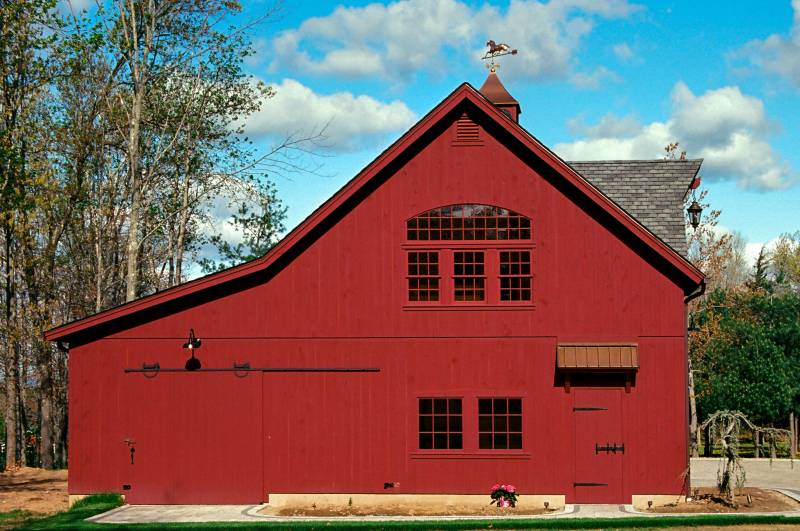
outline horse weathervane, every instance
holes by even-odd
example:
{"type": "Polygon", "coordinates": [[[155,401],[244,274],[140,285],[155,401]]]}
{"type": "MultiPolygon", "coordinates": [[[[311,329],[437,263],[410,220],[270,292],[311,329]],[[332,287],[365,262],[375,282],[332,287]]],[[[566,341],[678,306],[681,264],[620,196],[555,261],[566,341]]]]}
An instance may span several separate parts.
{"type": "Polygon", "coordinates": [[[507,43],[497,43],[493,40],[488,40],[486,44],[488,48],[488,50],[482,58],[482,60],[487,61],[486,66],[494,73],[499,65],[495,61],[496,58],[507,55],[516,55],[519,51],[516,49],[512,49],[507,43]]]}

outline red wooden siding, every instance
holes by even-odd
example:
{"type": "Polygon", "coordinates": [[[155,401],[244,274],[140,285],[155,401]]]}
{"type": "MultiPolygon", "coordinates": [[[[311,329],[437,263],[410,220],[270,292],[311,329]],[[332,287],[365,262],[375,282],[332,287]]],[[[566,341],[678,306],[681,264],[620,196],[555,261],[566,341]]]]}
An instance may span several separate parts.
{"type": "Polygon", "coordinates": [[[621,394],[622,435],[625,445],[620,492],[629,503],[631,494],[678,493],[686,465],[685,320],[682,288],[642,256],[642,245],[620,236],[603,212],[572,194],[545,165],[512,152],[484,128],[479,146],[453,148],[455,115],[448,129],[403,163],[334,224],[328,224],[302,253],[295,251],[282,269],[243,285],[233,294],[184,302],[173,312],[70,349],[70,493],[121,491],[123,484],[131,484],[130,499],[142,502],[259,502],[271,492],[384,492],[384,482],[400,483],[389,492],[484,493],[496,482],[513,482],[523,493],[566,494],[568,502],[576,500],[574,395],[557,384],[555,361],[557,343],[637,343],[640,367],[632,390],[621,394]],[[457,203],[481,203],[507,208],[532,219],[532,302],[524,306],[474,305],[432,309],[408,306],[406,220],[422,211],[457,203]],[[180,348],[191,326],[204,343],[197,353],[204,367],[231,367],[234,362],[273,367],[380,367],[381,373],[351,374],[160,374],[151,379],[141,374],[124,374],[122,369],[158,361],[161,367],[182,367],[188,354],[180,348]],[[463,397],[464,450],[436,452],[417,450],[418,397],[463,397]],[[477,448],[478,397],[522,397],[523,405],[523,450],[483,451],[477,448]],[[136,440],[135,465],[131,465],[126,439],[136,440]]]}

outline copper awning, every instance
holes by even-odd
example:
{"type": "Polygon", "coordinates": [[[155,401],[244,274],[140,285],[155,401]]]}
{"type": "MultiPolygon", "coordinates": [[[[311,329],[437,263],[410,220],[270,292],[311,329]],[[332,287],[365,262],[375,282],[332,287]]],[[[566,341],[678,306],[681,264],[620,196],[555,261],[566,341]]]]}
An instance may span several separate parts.
{"type": "Polygon", "coordinates": [[[562,370],[602,370],[635,371],[639,368],[638,345],[633,343],[560,343],[557,348],[556,367],[562,370]]]}

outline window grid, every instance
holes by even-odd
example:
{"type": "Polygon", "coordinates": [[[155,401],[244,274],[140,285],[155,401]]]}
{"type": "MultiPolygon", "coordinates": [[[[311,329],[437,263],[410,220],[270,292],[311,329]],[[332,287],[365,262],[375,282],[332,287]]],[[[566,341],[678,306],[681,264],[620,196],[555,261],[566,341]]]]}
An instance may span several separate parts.
{"type": "Polygon", "coordinates": [[[479,449],[522,449],[522,398],[478,398],[479,424],[479,449]]]}
{"type": "Polygon", "coordinates": [[[500,251],[499,269],[500,285],[500,301],[531,301],[531,266],[530,251],[500,251]]]}
{"type": "Polygon", "coordinates": [[[463,204],[432,209],[407,221],[407,239],[411,241],[469,240],[526,240],[531,238],[531,223],[529,218],[508,209],[478,204],[463,204]]]}
{"type": "Polygon", "coordinates": [[[412,251],[408,253],[408,297],[410,302],[418,302],[439,301],[439,253],[435,251],[412,251]]]}
{"type": "Polygon", "coordinates": [[[461,398],[419,398],[419,449],[463,449],[462,402],[461,398]]]}
{"type": "Polygon", "coordinates": [[[453,258],[454,299],[457,301],[481,301],[485,300],[485,284],[484,251],[454,251],[453,258]]]}

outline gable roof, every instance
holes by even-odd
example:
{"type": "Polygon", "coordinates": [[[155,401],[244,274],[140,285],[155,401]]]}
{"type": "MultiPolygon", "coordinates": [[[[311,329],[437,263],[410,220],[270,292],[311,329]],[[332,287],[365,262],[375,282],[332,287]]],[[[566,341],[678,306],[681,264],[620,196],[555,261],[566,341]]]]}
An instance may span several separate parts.
{"type": "Polygon", "coordinates": [[[621,160],[599,161],[569,161],[570,166],[596,186],[610,198],[634,217],[663,241],[684,257],[688,254],[683,203],[689,186],[696,177],[703,159],[695,160],[621,160]]]}
{"type": "Polygon", "coordinates": [[[336,213],[353,207],[353,201],[360,200],[357,194],[371,181],[384,172],[399,156],[418,142],[425,141],[426,135],[437,123],[449,116],[455,119],[455,111],[463,105],[471,105],[500,126],[500,130],[510,134],[510,140],[551,167],[568,185],[602,210],[629,233],[631,237],[650,251],[650,255],[661,259],[663,267],[674,274],[685,293],[689,293],[702,283],[704,276],[699,270],[583,177],[469,84],[464,82],[417,123],[295,228],[264,256],[246,263],[203,277],[176,286],[49,330],[45,334],[46,340],[61,341],[87,333],[90,329],[139,314],[155,307],[266,271],[296,246],[315,237],[315,229],[336,213]]]}

